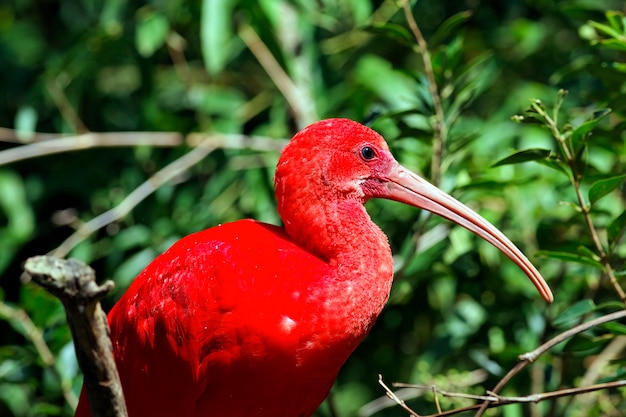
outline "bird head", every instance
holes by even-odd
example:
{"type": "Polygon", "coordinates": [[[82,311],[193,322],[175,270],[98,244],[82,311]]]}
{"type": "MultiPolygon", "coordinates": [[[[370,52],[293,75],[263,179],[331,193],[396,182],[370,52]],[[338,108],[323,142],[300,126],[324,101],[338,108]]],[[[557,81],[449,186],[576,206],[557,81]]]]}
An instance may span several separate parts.
{"type": "Polygon", "coordinates": [[[462,226],[492,244],[511,259],[525,272],[545,300],[552,301],[553,296],[549,287],[541,275],[520,250],[501,232],[481,216],[460,202],[401,165],[394,158],[382,136],[362,124],[346,119],[327,119],[313,124],[296,134],[283,151],[277,167],[275,182],[279,211],[289,231],[289,223],[297,218],[312,220],[317,214],[316,207],[345,201],[363,203],[372,198],[382,198],[400,202],[427,210],[462,226]]]}

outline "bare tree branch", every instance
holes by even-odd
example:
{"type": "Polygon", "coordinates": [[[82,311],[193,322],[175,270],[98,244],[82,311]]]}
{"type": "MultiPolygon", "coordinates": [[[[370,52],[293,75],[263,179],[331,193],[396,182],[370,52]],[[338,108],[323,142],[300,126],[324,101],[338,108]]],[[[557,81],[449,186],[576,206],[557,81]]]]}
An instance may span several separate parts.
{"type": "Polygon", "coordinates": [[[307,125],[315,121],[319,118],[315,111],[312,101],[306,97],[306,96],[280,65],[269,49],[250,25],[244,24],[241,28],[238,33],[241,38],[249,49],[254,55],[285,98],[293,112],[299,128],[303,128],[307,125]]]}
{"type": "MultiPolygon", "coordinates": [[[[31,158],[39,157],[59,153],[88,149],[96,147],[114,147],[137,146],[145,145],[170,147],[179,145],[182,141],[182,137],[179,133],[171,132],[113,132],[99,133],[92,132],[74,136],[60,137],[57,134],[55,139],[50,138],[32,143],[13,148],[0,152],[0,166],[31,158]]],[[[11,129],[3,129],[2,133],[7,134],[11,129]]],[[[50,135],[37,133],[35,137],[39,135],[50,135]]]]}
{"type": "Polygon", "coordinates": [[[113,350],[106,317],[99,302],[115,285],[109,280],[100,286],[96,283],[94,270],[78,260],[67,260],[46,256],[28,258],[24,266],[26,278],[33,280],[61,300],[65,308],[69,326],[74,340],[78,362],[84,374],[84,383],[88,396],[93,417],[123,417],[127,415],[121,384],[113,356],[113,350]]]}
{"type": "Polygon", "coordinates": [[[483,401],[486,403],[462,407],[442,412],[438,405],[438,412],[434,414],[422,415],[416,413],[386,385],[382,382],[382,378],[379,375],[379,382],[386,392],[387,396],[393,400],[400,406],[411,414],[411,416],[420,417],[440,417],[449,416],[469,411],[479,410],[486,404],[487,408],[499,407],[512,404],[529,403],[535,403],[567,396],[572,396],[602,390],[624,387],[626,387],[626,380],[621,380],[581,387],[564,389],[543,393],[524,396],[501,396],[489,391],[483,396],[451,392],[442,390],[433,386],[429,386],[395,383],[392,385],[396,387],[411,388],[432,391],[435,395],[435,399],[437,394],[445,397],[464,398],[483,401]]]}

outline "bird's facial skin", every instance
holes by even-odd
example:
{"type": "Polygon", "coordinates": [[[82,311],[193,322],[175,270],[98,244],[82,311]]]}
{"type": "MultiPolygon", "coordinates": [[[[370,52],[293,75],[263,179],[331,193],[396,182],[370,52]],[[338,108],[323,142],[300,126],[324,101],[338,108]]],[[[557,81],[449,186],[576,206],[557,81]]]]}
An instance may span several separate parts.
{"type": "Polygon", "coordinates": [[[360,180],[365,202],[370,198],[383,198],[397,201],[427,210],[462,226],[489,242],[510,258],[526,273],[545,300],[551,302],[553,298],[550,288],[537,270],[516,246],[500,231],[481,216],[466,206],[401,165],[396,161],[388,150],[369,143],[363,143],[358,146],[354,152],[362,164],[368,168],[367,175],[356,177],[360,180]]]}
{"type": "MultiPolygon", "coordinates": [[[[276,186],[279,211],[288,229],[301,234],[312,227],[308,221],[296,226],[298,220],[291,213],[306,210],[322,213],[329,205],[339,205],[345,203],[355,206],[372,198],[384,198],[400,202],[424,209],[459,224],[491,243],[515,262],[529,277],[545,300],[552,301],[553,297],[549,287],[536,269],[515,245],[496,228],[475,212],[398,163],[391,153],[383,137],[374,131],[358,123],[341,119],[329,119],[313,125],[297,134],[283,152],[277,169],[276,186]],[[311,201],[316,199],[319,203],[318,207],[312,207],[311,201]],[[287,181],[288,176],[298,177],[297,181],[287,181]],[[297,168],[293,161],[301,163],[297,168]],[[309,146],[301,146],[304,141],[309,146]]],[[[308,233],[311,237],[319,235],[319,230],[308,233]]]]}

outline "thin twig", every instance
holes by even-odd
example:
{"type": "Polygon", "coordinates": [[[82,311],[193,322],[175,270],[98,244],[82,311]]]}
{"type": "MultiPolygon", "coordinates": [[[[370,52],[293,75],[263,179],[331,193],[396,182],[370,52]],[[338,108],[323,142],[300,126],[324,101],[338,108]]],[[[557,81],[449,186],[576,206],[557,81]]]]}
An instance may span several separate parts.
{"type": "Polygon", "coordinates": [[[379,384],[383,387],[387,396],[408,412],[409,412],[412,417],[420,417],[420,415],[418,414],[409,407],[406,404],[403,400],[396,396],[394,392],[385,384],[383,380],[382,375],[379,374],[378,379],[379,384]]]}
{"type": "Polygon", "coordinates": [[[27,141],[23,137],[23,133],[17,130],[8,128],[0,127],[0,141],[4,142],[22,144],[35,142],[44,140],[57,139],[62,135],[55,133],[27,132],[27,141]]]}
{"type": "Polygon", "coordinates": [[[126,417],[127,413],[121,384],[113,356],[113,349],[106,317],[99,301],[110,292],[114,285],[110,280],[101,285],[96,284],[94,269],[77,260],[67,260],[45,256],[37,256],[28,259],[24,264],[25,278],[31,279],[57,297],[62,302],[66,312],[69,327],[73,336],[78,362],[84,375],[84,383],[93,417],[126,417]]]}
{"type": "Polygon", "coordinates": [[[78,114],[70,102],[59,80],[62,75],[48,80],[47,88],[50,95],[60,112],[65,121],[66,121],[75,133],[81,134],[89,132],[89,130],[80,118],[78,114]]]}
{"type": "MultiPolygon", "coordinates": [[[[463,393],[456,393],[442,390],[432,386],[426,386],[406,384],[394,384],[394,386],[401,386],[405,388],[412,388],[423,390],[429,390],[446,397],[455,398],[464,398],[485,401],[483,404],[476,404],[469,406],[456,408],[452,410],[444,411],[438,410],[437,414],[425,415],[421,417],[440,417],[449,416],[465,412],[479,409],[486,404],[487,408],[499,407],[512,404],[533,403],[544,401],[567,396],[572,396],[591,392],[622,387],[626,387],[626,380],[619,380],[610,382],[575,388],[568,388],[549,392],[524,396],[501,396],[488,390],[486,395],[474,395],[463,393]]],[[[415,411],[408,407],[404,401],[399,399],[396,401],[397,397],[386,385],[382,384],[389,398],[394,400],[412,415],[417,415],[415,411]]]]}
{"type": "Polygon", "coordinates": [[[302,128],[319,119],[313,107],[313,103],[309,101],[303,93],[280,65],[270,50],[250,25],[243,24],[238,33],[246,45],[256,58],[285,98],[293,112],[299,128],[302,128]]]}
{"type": "Polygon", "coordinates": [[[118,205],[81,225],[79,229],[70,236],[59,246],[50,253],[51,256],[64,257],[75,247],[87,237],[96,231],[124,217],[136,206],[160,187],[203,159],[215,149],[215,147],[203,146],[198,146],[186,154],[166,166],[160,170],[125,197],[118,205]]]}
{"type": "MultiPolygon", "coordinates": [[[[534,362],[541,355],[558,344],[568,339],[593,327],[612,321],[618,320],[622,318],[626,318],[626,310],[619,310],[578,325],[556,336],[532,351],[523,354],[519,356],[519,362],[505,375],[491,391],[495,395],[518,373],[528,365],[534,362]]],[[[481,417],[488,406],[488,402],[484,402],[475,417],[481,417]]]]}
{"type": "Polygon", "coordinates": [[[433,106],[436,120],[433,127],[434,132],[433,143],[433,152],[431,166],[431,176],[430,181],[435,185],[439,185],[441,173],[441,168],[447,136],[447,128],[440,95],[435,77],[431,58],[427,43],[411,11],[409,0],[404,0],[403,5],[404,13],[410,28],[417,42],[424,65],[425,74],[428,80],[429,88],[433,102],[433,106]]]}
{"type": "Polygon", "coordinates": [[[568,339],[593,327],[612,321],[618,320],[622,318],[626,318],[626,310],[621,310],[604,315],[576,326],[558,335],[543,344],[534,350],[518,356],[521,361],[527,361],[530,363],[534,362],[537,358],[548,350],[560,343],[568,339]]]}
{"type": "Polygon", "coordinates": [[[184,37],[175,31],[171,31],[168,36],[166,42],[167,49],[173,64],[174,69],[178,77],[185,86],[189,87],[192,82],[190,68],[184,53],[187,43],[184,37]]]}
{"type": "Polygon", "coordinates": [[[80,135],[64,137],[57,135],[57,139],[48,139],[29,144],[16,147],[0,152],[0,166],[27,159],[39,157],[64,152],[82,150],[97,147],[115,147],[138,146],[144,145],[169,147],[179,145],[182,140],[181,134],[174,132],[111,132],[101,133],[91,132],[80,135]]]}

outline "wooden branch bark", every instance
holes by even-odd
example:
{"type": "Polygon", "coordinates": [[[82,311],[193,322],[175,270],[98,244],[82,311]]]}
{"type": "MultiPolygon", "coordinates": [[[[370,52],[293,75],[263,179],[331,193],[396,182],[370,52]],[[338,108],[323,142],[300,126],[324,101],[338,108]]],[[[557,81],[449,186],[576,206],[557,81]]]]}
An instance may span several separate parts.
{"type": "Polygon", "coordinates": [[[113,353],[106,316],[99,302],[114,286],[113,281],[107,281],[101,286],[96,283],[94,270],[82,262],[74,259],[67,260],[48,256],[38,256],[27,259],[24,266],[25,276],[33,280],[61,300],[65,308],[69,326],[73,336],[78,362],[84,374],[84,384],[86,388],[93,417],[126,417],[127,413],[118,372],[113,357],[113,353]]]}

